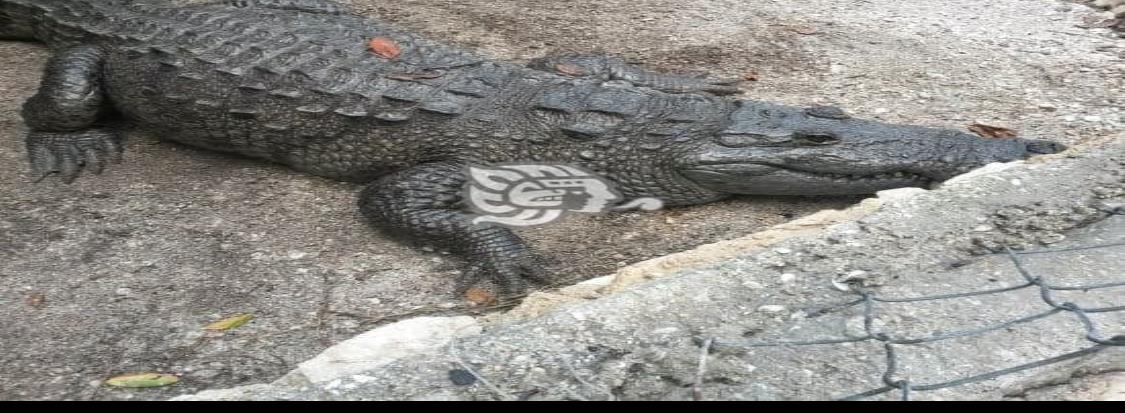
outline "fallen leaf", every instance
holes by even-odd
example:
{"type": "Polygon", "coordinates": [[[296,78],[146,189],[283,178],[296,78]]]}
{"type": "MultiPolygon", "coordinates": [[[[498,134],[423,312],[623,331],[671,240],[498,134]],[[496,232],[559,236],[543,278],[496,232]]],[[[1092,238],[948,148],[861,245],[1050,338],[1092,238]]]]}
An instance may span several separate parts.
{"type": "Polygon", "coordinates": [[[174,375],[155,373],[138,373],[114,377],[107,380],[106,384],[113,387],[128,388],[147,388],[168,386],[179,382],[180,378],[174,375]]]}
{"type": "Polygon", "coordinates": [[[464,295],[466,299],[476,305],[485,305],[493,302],[497,299],[486,290],[474,287],[467,290],[464,295]]]}
{"type": "Polygon", "coordinates": [[[240,327],[253,320],[254,316],[249,314],[243,314],[224,319],[210,324],[204,327],[203,329],[209,331],[225,331],[240,327]]]}
{"type": "Polygon", "coordinates": [[[816,28],[808,26],[796,26],[791,29],[798,34],[807,35],[811,35],[819,33],[819,30],[816,28]]]}
{"type": "Polygon", "coordinates": [[[45,305],[46,301],[46,297],[44,293],[38,292],[32,292],[26,299],[26,304],[31,307],[36,309],[40,309],[45,305]]]}
{"type": "Polygon", "coordinates": [[[559,73],[564,74],[570,76],[585,76],[586,74],[585,70],[577,65],[567,64],[558,64],[554,67],[559,73]]]}
{"type": "Polygon", "coordinates": [[[410,81],[424,79],[433,79],[442,77],[444,73],[440,71],[431,71],[427,72],[407,73],[396,73],[387,75],[386,78],[396,80],[410,81]]]}
{"type": "Polygon", "coordinates": [[[1015,131],[1007,128],[987,125],[979,123],[975,123],[968,126],[968,129],[972,132],[982,137],[989,138],[1014,138],[1019,134],[1015,131]]]}
{"type": "Polygon", "coordinates": [[[392,39],[384,37],[377,37],[370,40],[368,45],[371,51],[378,56],[387,59],[396,59],[401,53],[401,49],[392,39]]]}
{"type": "Polygon", "coordinates": [[[758,81],[760,78],[759,74],[755,71],[750,71],[745,73],[742,77],[744,80],[749,81],[758,81]]]}

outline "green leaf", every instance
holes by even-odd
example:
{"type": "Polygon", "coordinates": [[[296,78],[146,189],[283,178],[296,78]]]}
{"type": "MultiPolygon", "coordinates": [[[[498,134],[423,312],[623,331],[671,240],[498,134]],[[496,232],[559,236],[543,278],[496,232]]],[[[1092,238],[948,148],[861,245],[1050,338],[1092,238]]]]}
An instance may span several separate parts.
{"type": "Polygon", "coordinates": [[[105,382],[108,386],[124,388],[147,388],[168,386],[180,382],[179,377],[167,374],[151,373],[137,373],[110,378],[105,382]]]}
{"type": "Polygon", "coordinates": [[[250,314],[243,314],[224,319],[210,324],[204,327],[204,330],[211,331],[225,331],[240,327],[253,320],[254,316],[250,314]]]}

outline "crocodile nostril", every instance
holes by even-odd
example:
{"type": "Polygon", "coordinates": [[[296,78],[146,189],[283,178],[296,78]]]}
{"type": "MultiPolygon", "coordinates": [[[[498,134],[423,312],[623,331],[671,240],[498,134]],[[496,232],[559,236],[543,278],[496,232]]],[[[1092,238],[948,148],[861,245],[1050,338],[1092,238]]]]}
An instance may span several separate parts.
{"type": "Polygon", "coordinates": [[[794,138],[795,141],[802,145],[811,146],[818,146],[835,144],[841,142],[838,137],[828,134],[819,134],[816,133],[812,134],[797,134],[794,138]]]}

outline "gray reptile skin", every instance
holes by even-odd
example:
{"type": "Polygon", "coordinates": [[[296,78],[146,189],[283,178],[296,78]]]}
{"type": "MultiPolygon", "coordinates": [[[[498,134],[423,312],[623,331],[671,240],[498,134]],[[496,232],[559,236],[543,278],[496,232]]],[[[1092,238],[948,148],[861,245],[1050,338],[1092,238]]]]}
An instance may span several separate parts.
{"type": "Polygon", "coordinates": [[[797,108],[718,96],[737,92],[730,82],[656,73],[604,56],[547,57],[525,66],[493,61],[350,14],[344,7],[325,0],[231,0],[181,8],[154,0],[0,0],[0,38],[46,42],[54,51],[38,93],[25,104],[28,155],[37,180],[55,173],[69,183],[83,170],[97,174],[120,157],[122,142],[116,120],[123,119],[157,132],[160,137],[194,146],[270,160],[318,176],[367,183],[359,206],[375,227],[450,248],[468,258],[469,266],[459,282],[461,290],[482,280],[493,280],[505,296],[525,290],[527,279],[546,280],[532,251],[507,227],[472,224],[461,199],[465,165],[520,162],[579,164],[611,180],[626,199],[655,196],[671,206],[702,204],[736,194],[809,195],[868,193],[889,188],[926,185],[991,162],[1003,162],[1063,149],[1047,141],[982,139],[959,131],[896,125],[853,119],[834,107],[797,108]]]}

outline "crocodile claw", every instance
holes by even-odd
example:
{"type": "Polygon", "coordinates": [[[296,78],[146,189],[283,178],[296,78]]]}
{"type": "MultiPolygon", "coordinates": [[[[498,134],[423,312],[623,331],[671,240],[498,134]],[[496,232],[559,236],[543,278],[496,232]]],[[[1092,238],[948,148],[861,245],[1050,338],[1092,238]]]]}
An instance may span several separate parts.
{"type": "Polygon", "coordinates": [[[76,180],[80,173],[84,169],[96,175],[103,172],[107,163],[120,163],[122,151],[121,138],[116,132],[104,129],[92,129],[75,132],[50,132],[34,131],[29,133],[26,143],[34,182],[39,182],[52,174],[57,173],[62,181],[69,184],[76,180]]]}
{"type": "Polygon", "coordinates": [[[492,253],[470,265],[456,281],[456,293],[461,294],[485,280],[491,280],[497,288],[497,297],[501,299],[516,298],[526,293],[529,286],[528,280],[542,284],[548,284],[553,281],[550,277],[546,277],[539,257],[527,249],[516,253],[503,252],[492,253]]]}

